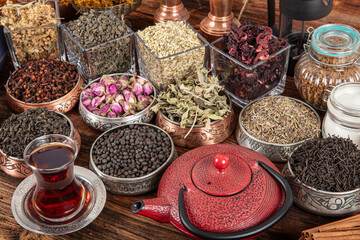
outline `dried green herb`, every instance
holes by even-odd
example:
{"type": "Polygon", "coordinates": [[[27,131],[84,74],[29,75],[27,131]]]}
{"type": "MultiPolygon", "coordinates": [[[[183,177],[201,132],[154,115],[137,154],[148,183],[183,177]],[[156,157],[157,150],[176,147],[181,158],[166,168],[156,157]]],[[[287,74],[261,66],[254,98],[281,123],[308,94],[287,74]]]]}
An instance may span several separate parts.
{"type": "Polygon", "coordinates": [[[40,0],[24,4],[13,4],[12,1],[8,1],[6,5],[1,8],[3,16],[1,18],[1,24],[12,33],[10,33],[13,47],[15,51],[16,57],[19,64],[38,59],[48,57],[56,58],[59,54],[58,37],[58,20],[56,14],[55,8],[52,3],[45,0],[40,0]],[[29,28],[35,28],[33,29],[27,29],[29,28]]]}
{"type": "Polygon", "coordinates": [[[201,47],[204,43],[200,39],[195,31],[190,28],[184,21],[169,21],[157,23],[156,25],[145,28],[143,31],[138,31],[138,35],[146,45],[137,39],[137,44],[140,54],[140,68],[145,77],[154,83],[157,88],[165,91],[170,84],[191,77],[196,77],[196,73],[199,68],[204,65],[205,50],[205,46],[201,47]],[[180,55],[172,56],[175,54],[179,54],[180,55]],[[147,47],[151,50],[149,51],[146,47],[147,47]],[[156,56],[155,58],[152,53],[156,56]]]}
{"type": "Polygon", "coordinates": [[[304,104],[287,97],[281,96],[274,96],[272,97],[267,97],[259,100],[253,103],[246,108],[241,117],[242,123],[243,126],[250,135],[262,141],[279,144],[288,144],[295,143],[318,136],[320,132],[320,123],[318,118],[314,111],[304,104]]]}
{"type": "Polygon", "coordinates": [[[126,26],[124,19],[119,20],[111,11],[99,11],[91,10],[82,14],[78,19],[71,21],[63,27],[69,32],[64,31],[64,40],[69,60],[71,63],[80,65],[81,74],[86,78],[86,80],[98,78],[105,74],[123,72],[129,71],[131,67],[131,50],[132,52],[131,43],[131,35],[125,36],[131,33],[130,29],[126,26]],[[79,47],[75,42],[75,41],[84,48],[84,50],[79,47]]]}
{"type": "Polygon", "coordinates": [[[223,87],[219,86],[217,77],[208,76],[208,72],[205,68],[201,68],[197,73],[197,77],[190,77],[183,81],[180,81],[175,84],[170,84],[167,91],[160,92],[158,99],[158,103],[151,109],[156,112],[160,110],[165,116],[174,121],[180,123],[180,127],[184,129],[186,125],[203,125],[208,126],[212,121],[221,120],[230,110],[228,99],[223,91],[223,87]]]}
{"type": "Polygon", "coordinates": [[[309,186],[321,190],[337,192],[349,191],[360,187],[360,152],[355,144],[349,139],[334,136],[323,139],[312,139],[307,141],[294,151],[290,160],[292,170],[297,179],[309,186]]]}

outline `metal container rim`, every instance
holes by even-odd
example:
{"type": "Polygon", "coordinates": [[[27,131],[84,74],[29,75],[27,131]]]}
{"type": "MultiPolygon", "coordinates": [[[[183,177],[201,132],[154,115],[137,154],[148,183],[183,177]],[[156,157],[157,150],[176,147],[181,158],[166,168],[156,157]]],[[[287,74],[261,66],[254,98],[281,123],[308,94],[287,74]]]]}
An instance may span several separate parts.
{"type": "Polygon", "coordinates": [[[112,181],[119,182],[136,182],[149,179],[150,178],[162,171],[170,162],[174,156],[175,152],[176,152],[175,147],[175,146],[172,139],[168,133],[159,127],[158,126],[147,123],[128,123],[130,124],[126,124],[112,128],[102,133],[93,143],[90,150],[90,163],[96,173],[97,174],[102,177],[106,177],[108,179],[112,181]],[[111,176],[105,173],[98,169],[93,160],[93,149],[98,140],[103,137],[103,136],[109,132],[123,128],[124,128],[130,125],[143,125],[155,128],[166,134],[166,135],[170,141],[171,145],[171,151],[169,156],[165,162],[158,168],[152,172],[146,175],[140,177],[130,178],[124,178],[111,176]]]}

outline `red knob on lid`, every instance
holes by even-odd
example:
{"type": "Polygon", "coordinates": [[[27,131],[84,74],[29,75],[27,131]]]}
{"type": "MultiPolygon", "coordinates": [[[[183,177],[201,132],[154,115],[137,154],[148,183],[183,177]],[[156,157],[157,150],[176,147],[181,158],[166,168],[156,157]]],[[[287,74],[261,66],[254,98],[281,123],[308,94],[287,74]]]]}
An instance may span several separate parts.
{"type": "Polygon", "coordinates": [[[229,166],[229,160],[228,156],[227,156],[223,154],[217,154],[213,160],[213,163],[216,168],[217,168],[219,173],[224,173],[226,168],[229,166]]]}

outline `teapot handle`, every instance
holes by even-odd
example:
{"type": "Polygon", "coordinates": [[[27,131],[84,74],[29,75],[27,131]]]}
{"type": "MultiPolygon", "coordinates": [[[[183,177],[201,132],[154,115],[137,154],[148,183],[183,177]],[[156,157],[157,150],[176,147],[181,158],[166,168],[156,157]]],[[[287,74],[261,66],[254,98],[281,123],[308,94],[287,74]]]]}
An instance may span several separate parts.
{"type": "Polygon", "coordinates": [[[244,230],[239,232],[223,233],[217,233],[204,231],[199,229],[192,224],[187,214],[185,209],[184,196],[183,192],[185,191],[186,187],[182,187],[179,192],[179,213],[181,222],[187,231],[199,238],[206,239],[220,240],[221,239],[228,240],[249,238],[253,236],[257,235],[263,232],[275,224],[285,215],[292,205],[293,199],[291,188],[289,184],[282,175],[277,172],[266,164],[262,162],[258,161],[258,164],[262,167],[281,185],[284,190],[285,195],[285,199],[283,204],[279,211],[273,215],[264,222],[252,228],[244,230]]]}

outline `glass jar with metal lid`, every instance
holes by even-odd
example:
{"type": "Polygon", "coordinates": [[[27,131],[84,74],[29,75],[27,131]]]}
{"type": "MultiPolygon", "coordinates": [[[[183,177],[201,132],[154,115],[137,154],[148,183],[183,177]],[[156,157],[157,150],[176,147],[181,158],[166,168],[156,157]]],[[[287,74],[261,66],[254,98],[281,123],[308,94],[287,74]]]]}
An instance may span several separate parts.
{"type": "Polygon", "coordinates": [[[343,83],[333,88],[333,89],[327,102],[328,109],[324,118],[323,123],[322,131],[323,137],[327,137],[333,135],[340,136],[346,138],[350,138],[354,143],[358,145],[358,149],[360,149],[360,83],[343,83]]]}
{"type": "Polygon", "coordinates": [[[316,109],[325,111],[327,108],[326,101],[323,101],[324,97],[328,94],[328,90],[339,84],[347,82],[360,82],[360,71],[359,58],[360,36],[359,32],[355,29],[349,26],[340,24],[327,24],[320,27],[313,31],[308,29],[310,35],[306,45],[304,54],[300,57],[296,65],[294,74],[295,84],[302,98],[316,109]]]}

